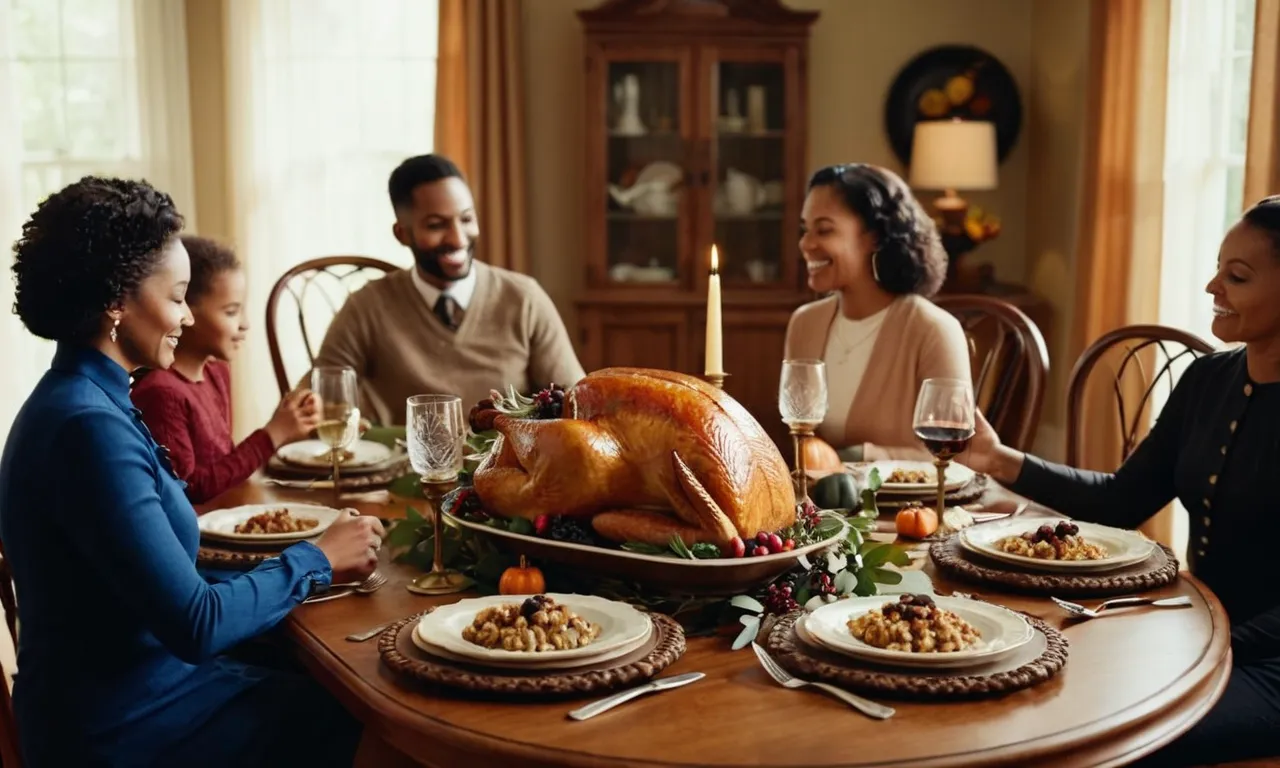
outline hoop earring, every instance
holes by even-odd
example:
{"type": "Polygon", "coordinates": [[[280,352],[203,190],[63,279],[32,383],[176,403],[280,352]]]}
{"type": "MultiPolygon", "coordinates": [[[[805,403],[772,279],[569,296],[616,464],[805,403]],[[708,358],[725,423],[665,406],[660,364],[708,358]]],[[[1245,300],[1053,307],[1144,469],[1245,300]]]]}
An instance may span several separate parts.
{"type": "Polygon", "coordinates": [[[117,318],[109,332],[109,337],[113,343],[117,341],[117,335],[118,337],[117,329],[120,323],[119,317],[117,318]]]}
{"type": "Polygon", "coordinates": [[[871,256],[871,268],[873,279],[878,285],[881,281],[878,271],[878,258],[879,250],[873,252],[871,256]]]}

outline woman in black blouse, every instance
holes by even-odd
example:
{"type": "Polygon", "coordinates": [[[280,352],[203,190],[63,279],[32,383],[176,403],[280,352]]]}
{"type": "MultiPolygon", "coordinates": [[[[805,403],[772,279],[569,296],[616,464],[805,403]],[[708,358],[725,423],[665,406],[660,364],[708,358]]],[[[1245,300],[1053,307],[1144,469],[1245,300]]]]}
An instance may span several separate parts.
{"type": "Polygon", "coordinates": [[[1230,230],[1221,244],[1216,272],[1206,287],[1214,302],[1213,334],[1226,343],[1242,342],[1243,347],[1208,355],[1191,364],[1182,376],[1148,436],[1114,474],[1078,470],[1048,462],[1004,446],[982,418],[965,461],[973,470],[987,473],[1016,492],[1077,518],[1127,528],[1137,527],[1176,497],[1190,513],[1189,570],[1212,589],[1226,608],[1232,624],[1233,671],[1222,699],[1190,732],[1139,765],[1196,765],[1280,754],[1280,591],[1276,587],[1276,564],[1264,552],[1280,515],[1280,338],[1280,195],[1261,200],[1230,230]]]}

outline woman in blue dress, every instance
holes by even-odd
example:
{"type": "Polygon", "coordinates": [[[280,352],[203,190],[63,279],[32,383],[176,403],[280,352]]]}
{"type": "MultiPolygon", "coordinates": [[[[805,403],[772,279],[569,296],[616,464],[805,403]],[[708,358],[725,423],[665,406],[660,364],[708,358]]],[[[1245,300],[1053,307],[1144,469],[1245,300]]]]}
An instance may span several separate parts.
{"type": "Polygon", "coordinates": [[[58,342],[54,361],[14,420],[0,463],[0,540],[12,569],[19,606],[18,672],[12,694],[26,766],[162,765],[166,766],[351,765],[361,726],[319,686],[303,675],[240,664],[221,654],[273,627],[300,601],[333,581],[361,579],[373,570],[384,530],[376,519],[348,513],[314,543],[298,543],[254,570],[213,585],[196,573],[197,518],[170,466],[129,399],[130,373],[139,368],[168,368],[191,316],[185,301],[190,262],[177,235],[183,222],[170,197],[142,182],[86,177],[47,198],[31,217],[14,247],[15,311],[31,333],[58,342]]]}

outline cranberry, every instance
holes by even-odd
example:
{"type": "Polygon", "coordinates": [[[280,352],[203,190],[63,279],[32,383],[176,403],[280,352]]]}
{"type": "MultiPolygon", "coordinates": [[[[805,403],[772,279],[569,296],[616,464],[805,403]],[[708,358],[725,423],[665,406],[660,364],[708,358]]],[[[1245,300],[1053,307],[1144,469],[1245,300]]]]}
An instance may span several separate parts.
{"type": "Polygon", "coordinates": [[[745,544],[740,537],[734,536],[729,543],[729,548],[732,557],[737,558],[743,557],[745,554],[745,544]]]}
{"type": "Polygon", "coordinates": [[[759,557],[764,556],[770,554],[768,549],[764,546],[756,546],[752,552],[753,556],[759,557]]]}
{"type": "Polygon", "coordinates": [[[795,546],[795,541],[792,539],[787,539],[783,542],[782,549],[784,551],[790,551],[794,550],[795,546]]]}

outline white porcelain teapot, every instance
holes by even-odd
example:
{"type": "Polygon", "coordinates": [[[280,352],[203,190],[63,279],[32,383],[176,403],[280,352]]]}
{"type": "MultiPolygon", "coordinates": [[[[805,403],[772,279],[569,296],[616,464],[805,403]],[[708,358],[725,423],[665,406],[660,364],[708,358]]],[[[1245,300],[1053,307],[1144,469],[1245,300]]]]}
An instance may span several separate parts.
{"type": "Polygon", "coordinates": [[[730,213],[740,215],[749,214],[766,203],[766,191],[764,185],[754,177],[731,167],[726,169],[726,179],[723,185],[725,195],[724,199],[730,213]]]}

